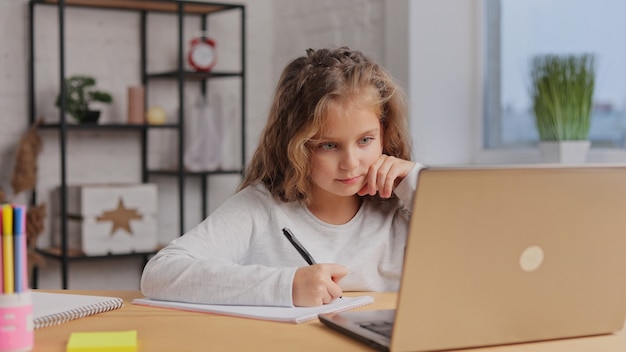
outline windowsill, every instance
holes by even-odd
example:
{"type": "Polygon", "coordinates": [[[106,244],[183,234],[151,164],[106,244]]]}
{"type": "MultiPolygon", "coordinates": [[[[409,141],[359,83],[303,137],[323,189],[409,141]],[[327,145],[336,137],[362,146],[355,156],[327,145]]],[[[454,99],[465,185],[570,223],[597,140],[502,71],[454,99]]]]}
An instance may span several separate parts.
{"type": "MultiPolygon", "coordinates": [[[[525,164],[542,163],[541,156],[538,149],[527,149],[482,149],[476,152],[475,164],[525,164]]],[[[626,163],[626,149],[608,149],[594,148],[589,151],[588,163],[626,163]]]]}

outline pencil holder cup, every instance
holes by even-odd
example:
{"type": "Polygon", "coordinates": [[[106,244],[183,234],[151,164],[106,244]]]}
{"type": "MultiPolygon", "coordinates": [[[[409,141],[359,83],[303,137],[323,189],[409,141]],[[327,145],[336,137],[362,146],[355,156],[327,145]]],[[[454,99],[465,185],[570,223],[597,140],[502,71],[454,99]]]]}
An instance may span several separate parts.
{"type": "Polygon", "coordinates": [[[32,351],[34,342],[34,333],[31,291],[27,291],[22,293],[0,294],[0,352],[32,351]]]}

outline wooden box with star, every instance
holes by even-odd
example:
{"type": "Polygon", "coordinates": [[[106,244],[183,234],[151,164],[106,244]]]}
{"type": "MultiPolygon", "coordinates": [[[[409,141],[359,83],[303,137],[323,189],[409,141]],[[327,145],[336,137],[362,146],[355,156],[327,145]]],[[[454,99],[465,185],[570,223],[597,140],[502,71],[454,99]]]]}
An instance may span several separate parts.
{"type": "MultiPolygon", "coordinates": [[[[158,245],[157,222],[157,213],[158,209],[156,184],[147,184],[95,184],[75,186],[67,186],[68,242],[68,249],[81,251],[87,255],[102,255],[110,253],[115,254],[137,252],[154,251],[158,245]]],[[[58,229],[60,224],[59,217],[60,211],[53,211],[54,226],[58,229]]],[[[53,241],[55,245],[60,245],[60,230],[54,231],[53,241]]],[[[58,188],[54,197],[58,199],[58,188]]]]}

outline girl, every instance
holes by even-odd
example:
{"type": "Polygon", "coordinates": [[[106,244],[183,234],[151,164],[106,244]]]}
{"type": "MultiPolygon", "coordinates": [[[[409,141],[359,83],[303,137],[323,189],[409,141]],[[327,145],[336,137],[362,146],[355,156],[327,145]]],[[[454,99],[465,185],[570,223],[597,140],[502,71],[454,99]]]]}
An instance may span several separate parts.
{"type": "Polygon", "coordinates": [[[149,261],[142,274],[141,287],[143,294],[149,298],[197,303],[288,306],[312,306],[325,304],[342,295],[343,291],[394,291],[398,289],[408,224],[407,206],[411,206],[420,165],[411,161],[406,106],[402,92],[385,70],[360,52],[341,47],[333,49],[307,50],[307,55],[294,60],[286,66],[279,80],[267,123],[238,192],[226,201],[198,226],[170,243],[149,261]],[[290,231],[314,260],[310,266],[286,237],[290,231]]]}

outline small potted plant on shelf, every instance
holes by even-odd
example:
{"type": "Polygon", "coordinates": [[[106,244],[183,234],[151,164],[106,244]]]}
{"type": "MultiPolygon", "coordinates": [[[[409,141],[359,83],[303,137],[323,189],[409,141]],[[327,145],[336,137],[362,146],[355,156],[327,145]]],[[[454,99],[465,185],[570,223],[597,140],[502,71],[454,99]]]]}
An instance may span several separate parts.
{"type": "MultiPolygon", "coordinates": [[[[76,75],[65,79],[65,87],[66,91],[65,99],[66,105],[65,105],[67,113],[80,123],[96,123],[100,115],[100,110],[91,110],[90,104],[94,102],[110,103],[114,100],[109,93],[95,89],[96,81],[94,77],[76,75]]],[[[56,100],[55,106],[60,107],[61,103],[60,93],[56,100]]]]}
{"type": "Polygon", "coordinates": [[[594,56],[588,54],[580,55],[541,55],[533,58],[531,68],[531,87],[530,91],[533,109],[540,139],[539,147],[546,162],[582,163],[586,160],[590,144],[588,137],[591,123],[591,116],[595,78],[594,56]]]}

